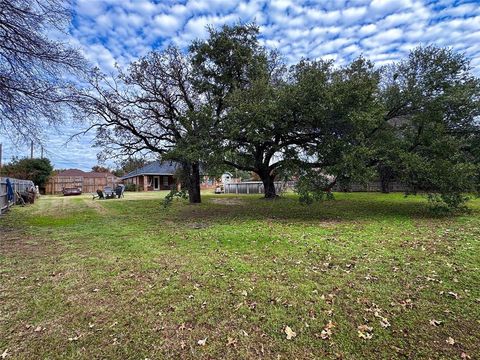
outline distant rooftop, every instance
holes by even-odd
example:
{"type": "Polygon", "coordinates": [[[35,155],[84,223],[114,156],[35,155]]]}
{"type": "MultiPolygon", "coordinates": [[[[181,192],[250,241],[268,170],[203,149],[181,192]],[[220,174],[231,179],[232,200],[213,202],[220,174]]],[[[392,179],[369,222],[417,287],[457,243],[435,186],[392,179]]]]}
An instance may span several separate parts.
{"type": "Polygon", "coordinates": [[[134,170],[120,178],[125,179],[137,176],[148,175],[174,175],[175,171],[179,166],[179,164],[173,161],[162,161],[158,160],[149,163],[144,166],[134,170]]]}

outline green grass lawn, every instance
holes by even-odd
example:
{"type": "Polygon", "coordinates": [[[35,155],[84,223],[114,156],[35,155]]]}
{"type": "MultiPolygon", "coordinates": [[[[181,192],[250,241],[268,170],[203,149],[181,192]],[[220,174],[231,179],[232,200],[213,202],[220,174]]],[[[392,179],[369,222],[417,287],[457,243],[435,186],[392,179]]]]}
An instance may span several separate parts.
{"type": "Polygon", "coordinates": [[[436,217],[429,213],[425,198],[374,194],[336,194],[336,200],[301,206],[293,194],[269,202],[256,195],[233,196],[205,194],[200,206],[176,201],[169,210],[162,207],[161,200],[165,193],[128,193],[122,200],[92,201],[90,197],[43,197],[33,206],[15,209],[0,218],[0,353],[8,359],[91,359],[95,358],[138,359],[296,359],[479,359],[480,353],[480,200],[469,202],[470,213],[454,217],[436,217]],[[286,326],[297,334],[287,340],[286,326]]]}

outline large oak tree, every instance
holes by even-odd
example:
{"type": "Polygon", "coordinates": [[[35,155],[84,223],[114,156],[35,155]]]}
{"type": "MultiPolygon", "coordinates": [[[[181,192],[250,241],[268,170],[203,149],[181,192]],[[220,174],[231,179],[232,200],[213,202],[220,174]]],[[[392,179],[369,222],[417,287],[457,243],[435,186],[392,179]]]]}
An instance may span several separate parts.
{"type": "Polygon", "coordinates": [[[97,131],[96,137],[97,145],[104,147],[104,155],[130,157],[145,151],[156,154],[164,160],[173,160],[181,164],[181,182],[188,191],[190,202],[195,203],[200,202],[200,183],[201,159],[209,155],[208,145],[212,117],[207,103],[195,89],[192,83],[190,59],[173,46],[161,52],[155,51],[132,63],[125,72],[120,71],[114,78],[95,71],[91,78],[89,88],[77,94],[76,102],[83,110],[82,115],[87,115],[94,123],[90,126],[97,131]]]}
{"type": "Polygon", "coordinates": [[[216,105],[223,110],[217,113],[217,125],[218,152],[222,154],[225,163],[238,169],[255,172],[263,182],[265,198],[276,197],[275,181],[284,171],[299,173],[306,169],[315,168],[319,171],[345,165],[347,153],[353,151],[353,137],[368,131],[369,114],[372,110],[379,77],[371,64],[363,59],[358,59],[345,68],[335,69],[333,62],[316,62],[302,61],[287,72],[281,58],[274,52],[268,52],[259,45],[258,30],[255,26],[238,26],[211,32],[210,39],[195,44],[195,68],[199,83],[205,88],[215,88],[220,95],[216,105]],[[247,39],[238,36],[238,32],[248,35],[247,39]]]}

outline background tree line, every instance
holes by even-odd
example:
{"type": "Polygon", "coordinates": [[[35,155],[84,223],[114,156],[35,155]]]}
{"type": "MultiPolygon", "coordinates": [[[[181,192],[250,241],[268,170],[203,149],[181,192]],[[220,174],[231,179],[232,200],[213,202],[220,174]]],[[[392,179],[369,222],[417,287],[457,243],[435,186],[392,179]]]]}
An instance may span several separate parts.
{"type": "Polygon", "coordinates": [[[431,194],[431,199],[457,207],[464,201],[463,193],[478,191],[479,175],[479,143],[480,81],[471,72],[468,59],[448,49],[431,46],[415,48],[408,57],[390,66],[379,68],[363,56],[341,66],[331,61],[303,59],[289,68],[276,51],[269,51],[260,45],[258,29],[253,23],[210,28],[208,39],[194,41],[185,53],[172,46],[162,51],[154,51],[132,63],[113,78],[95,70],[89,80],[90,86],[76,93],[74,101],[90,119],[95,119],[91,126],[96,132],[97,145],[103,146],[105,156],[132,156],[143,151],[155,153],[163,159],[178,161],[182,166],[182,183],[188,191],[190,202],[200,202],[200,174],[230,167],[257,174],[264,184],[266,198],[276,197],[274,181],[286,176],[299,175],[298,191],[305,202],[325,197],[335,184],[361,183],[376,177],[394,178],[408,185],[411,192],[423,191],[431,194]]]}
{"type": "Polygon", "coordinates": [[[41,191],[44,191],[47,182],[53,170],[50,160],[46,158],[25,158],[21,159],[17,158],[13,158],[11,161],[0,169],[0,176],[29,180],[33,181],[35,185],[37,185],[41,191]]]}

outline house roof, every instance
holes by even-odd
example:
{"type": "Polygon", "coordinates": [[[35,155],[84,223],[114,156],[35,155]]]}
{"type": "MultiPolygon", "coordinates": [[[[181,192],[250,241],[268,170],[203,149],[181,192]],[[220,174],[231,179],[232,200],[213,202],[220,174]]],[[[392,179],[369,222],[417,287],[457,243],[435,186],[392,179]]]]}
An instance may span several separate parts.
{"type": "Polygon", "coordinates": [[[137,176],[146,175],[173,175],[179,166],[179,164],[175,162],[171,161],[162,161],[158,160],[149,163],[141,168],[136,169],[129,173],[123,176],[121,179],[125,179],[137,176]]]}
{"type": "Polygon", "coordinates": [[[73,177],[90,177],[103,178],[109,176],[114,176],[114,175],[110,173],[100,172],[86,172],[79,169],[68,169],[57,173],[56,176],[73,177]]]}

